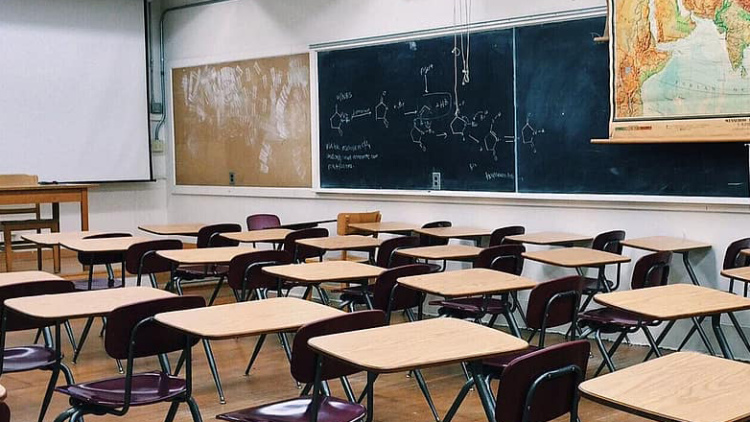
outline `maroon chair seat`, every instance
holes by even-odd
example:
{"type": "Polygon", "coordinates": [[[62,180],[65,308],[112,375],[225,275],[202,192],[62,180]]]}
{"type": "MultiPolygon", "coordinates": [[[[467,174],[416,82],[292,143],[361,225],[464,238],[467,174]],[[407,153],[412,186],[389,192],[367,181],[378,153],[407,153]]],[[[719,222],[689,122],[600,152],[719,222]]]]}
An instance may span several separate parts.
{"type": "Polygon", "coordinates": [[[501,314],[507,311],[512,304],[505,299],[491,298],[487,300],[481,297],[470,297],[439,301],[431,301],[430,305],[441,306],[438,310],[439,315],[443,315],[455,318],[468,319],[473,319],[486,313],[492,315],[501,314]]]}
{"type": "Polygon", "coordinates": [[[7,348],[3,350],[3,372],[11,373],[14,372],[20,372],[38,369],[51,369],[56,363],[56,354],[55,350],[42,346],[30,345],[32,346],[23,346],[7,348]]]}
{"type": "Polygon", "coordinates": [[[103,290],[114,288],[118,288],[123,287],[120,283],[114,282],[105,278],[95,278],[97,279],[92,279],[91,284],[89,289],[89,282],[86,280],[81,280],[73,281],[75,291],[103,290]]]}
{"type": "MultiPolygon", "coordinates": [[[[310,422],[309,409],[313,400],[309,397],[300,397],[295,399],[287,400],[219,415],[217,419],[234,422],[310,422]]],[[[360,404],[350,402],[333,397],[325,397],[319,402],[318,422],[351,422],[362,420],[366,415],[366,408],[360,404]]]]}
{"type": "MultiPolygon", "coordinates": [[[[166,401],[186,393],[186,383],[184,379],[159,372],[138,373],[132,376],[132,388],[130,406],[146,405],[166,401]]],[[[126,378],[122,377],[108,379],[82,383],[56,388],[56,391],[63,393],[80,402],[115,408],[125,406],[125,399],[124,395],[126,378]]]]}
{"type": "Polygon", "coordinates": [[[541,349],[543,348],[535,345],[532,345],[520,351],[500,355],[483,360],[482,364],[485,372],[490,372],[494,375],[500,376],[509,363],[517,358],[541,349]]]}
{"type": "MultiPolygon", "coordinates": [[[[336,291],[341,293],[339,298],[342,302],[355,304],[356,305],[365,305],[366,301],[364,295],[362,287],[348,287],[336,291]]],[[[368,285],[366,289],[368,296],[372,297],[374,289],[373,290],[373,285],[368,285]]]]}
{"type": "MultiPolygon", "coordinates": [[[[599,286],[599,282],[598,278],[590,277],[586,277],[584,283],[584,294],[588,294],[591,292],[597,293],[603,291],[599,286]]],[[[606,282],[610,290],[615,290],[616,285],[615,282],[607,279],[606,282]]]]}
{"type": "Polygon", "coordinates": [[[220,264],[222,265],[213,265],[209,266],[201,265],[191,265],[181,266],[177,268],[174,273],[176,277],[186,281],[191,281],[211,277],[218,277],[227,276],[229,269],[228,265],[220,264]]]}
{"type": "Polygon", "coordinates": [[[601,308],[588,311],[579,315],[578,322],[580,326],[600,330],[604,333],[614,333],[619,332],[630,327],[637,327],[641,325],[655,326],[659,325],[662,321],[654,320],[644,320],[637,314],[621,310],[609,308],[601,308]]]}

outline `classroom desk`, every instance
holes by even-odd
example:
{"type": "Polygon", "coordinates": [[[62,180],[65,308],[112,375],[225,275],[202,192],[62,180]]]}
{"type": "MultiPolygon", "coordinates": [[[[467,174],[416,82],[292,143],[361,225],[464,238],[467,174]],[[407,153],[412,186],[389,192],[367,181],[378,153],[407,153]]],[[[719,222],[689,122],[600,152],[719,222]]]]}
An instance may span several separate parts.
{"type": "Polygon", "coordinates": [[[453,238],[458,239],[466,239],[475,241],[475,243],[479,244],[482,238],[490,237],[492,230],[470,227],[452,226],[450,227],[443,227],[421,228],[415,229],[414,231],[420,234],[426,235],[443,239],[449,239],[453,238]]]}
{"type": "MultiPolygon", "coordinates": [[[[182,296],[182,289],[180,283],[176,283],[175,273],[180,265],[191,266],[206,265],[226,265],[235,257],[242,254],[259,251],[259,249],[245,246],[232,246],[230,247],[221,247],[201,248],[185,249],[163,250],[157,251],[156,254],[172,262],[172,269],[170,275],[170,281],[167,287],[171,286],[173,282],[178,293],[182,296]]],[[[212,296],[211,302],[215,299],[215,295],[219,293],[220,283],[212,296]]]]}
{"type": "Polygon", "coordinates": [[[396,250],[395,253],[401,255],[413,258],[431,260],[472,260],[476,258],[483,249],[479,247],[459,244],[453,244],[449,245],[445,245],[429,246],[400,249],[396,250]]]}
{"type": "Polygon", "coordinates": [[[146,301],[173,296],[171,293],[148,287],[123,287],[125,288],[88,291],[15,298],[7,300],[4,303],[7,308],[33,318],[41,319],[50,321],[51,325],[55,325],[55,335],[56,361],[59,365],[62,361],[60,326],[69,319],[106,316],[116,308],[123,306],[146,301]]]}
{"type": "Polygon", "coordinates": [[[102,233],[101,232],[83,231],[77,232],[58,232],[44,233],[22,234],[21,238],[42,247],[51,247],[53,250],[53,264],[55,273],[61,273],[60,243],[65,240],[79,239],[83,237],[102,233]]]}
{"type": "Polygon", "coordinates": [[[692,352],[678,352],[654,360],[639,364],[583,382],[579,387],[583,396],[600,404],[653,420],[676,422],[682,421],[709,422],[749,420],[750,416],[750,401],[747,396],[746,387],[747,380],[750,376],[750,365],[692,352]]]}
{"type": "MultiPolygon", "coordinates": [[[[662,356],[657,347],[668,333],[676,321],[680,319],[692,319],[694,326],[700,327],[700,323],[696,317],[710,316],[715,334],[725,357],[729,359],[735,359],[720,324],[721,315],[750,309],[750,298],[746,298],[718,290],[686,284],[669,285],[608,293],[595,295],[593,300],[602,305],[641,315],[646,319],[653,320],[670,321],[664,330],[655,342],[651,335],[646,335],[652,350],[658,356],[662,356]]],[[[740,326],[736,323],[736,319],[732,318],[733,325],[742,339],[749,352],[750,346],[740,326]]],[[[703,342],[708,345],[708,338],[702,333],[703,342]]]]}
{"type": "Polygon", "coordinates": [[[644,250],[655,252],[669,251],[680,254],[691,281],[694,285],[699,286],[700,284],[689,260],[689,253],[695,250],[710,249],[711,245],[707,243],[666,236],[655,236],[632,239],[626,239],[620,242],[622,245],[644,250]]]}
{"type": "Polygon", "coordinates": [[[232,240],[238,241],[242,243],[278,243],[283,242],[286,236],[294,230],[280,228],[272,228],[270,229],[266,229],[246,231],[239,232],[225,233],[220,234],[221,237],[232,240]]]}
{"type": "Polygon", "coordinates": [[[349,227],[366,233],[377,234],[381,233],[400,234],[409,234],[417,229],[420,226],[409,223],[395,222],[373,222],[371,223],[355,223],[349,224],[349,227]]]}
{"type": "Polygon", "coordinates": [[[40,281],[62,281],[64,279],[56,275],[42,271],[19,271],[21,272],[0,273],[0,287],[26,283],[40,281]]]}
{"type": "Polygon", "coordinates": [[[80,205],[80,222],[82,231],[87,231],[89,227],[88,214],[88,189],[97,186],[93,184],[39,184],[41,185],[21,186],[0,186],[0,205],[41,204],[48,203],[52,204],[53,219],[59,220],[59,204],[66,202],[78,202],[80,205]]]}
{"type": "Polygon", "coordinates": [[[321,258],[324,253],[332,251],[365,251],[369,252],[369,261],[374,262],[374,251],[380,245],[381,240],[370,236],[352,235],[343,236],[312,238],[298,239],[296,243],[321,250],[321,258]]]}
{"type": "Polygon", "coordinates": [[[488,388],[481,378],[481,360],[489,356],[526,349],[529,345],[526,341],[500,331],[467,321],[449,318],[439,318],[311,338],[308,343],[310,347],[322,354],[342,361],[367,372],[367,421],[372,421],[373,417],[374,382],[379,374],[410,371],[430,367],[469,362],[469,367],[488,420],[494,422],[494,408],[488,388]]]}
{"type": "MultiPolygon", "coordinates": [[[[482,268],[473,268],[458,270],[404,277],[397,279],[398,284],[418,291],[448,298],[475,296],[490,296],[530,289],[536,286],[536,282],[527,278],[503,272],[482,268]]],[[[520,338],[521,334],[515,321],[506,309],[504,315],[514,335],[520,338]]]]}
{"type": "Polygon", "coordinates": [[[537,245],[560,246],[569,246],[577,243],[581,243],[591,241],[593,237],[584,235],[562,232],[546,231],[548,232],[541,232],[509,236],[506,239],[517,242],[537,245]]]}
{"type": "MultiPolygon", "coordinates": [[[[538,251],[526,252],[522,254],[525,258],[546,264],[568,268],[575,268],[579,275],[583,275],[582,268],[591,267],[597,268],[615,264],[617,265],[617,285],[619,285],[621,268],[622,263],[630,262],[630,258],[625,256],[589,248],[577,247],[538,251]]],[[[605,289],[609,290],[609,285],[603,280],[599,278],[599,285],[605,289]]],[[[599,276],[603,276],[602,271],[599,276]]]]}
{"type": "MultiPolygon", "coordinates": [[[[301,284],[305,284],[310,287],[317,286],[325,282],[337,282],[341,283],[346,282],[351,283],[356,281],[365,285],[369,279],[378,277],[384,270],[383,268],[361,263],[349,261],[324,261],[301,264],[290,264],[284,265],[263,267],[262,271],[278,278],[280,286],[282,280],[289,280],[301,284]]],[[[321,300],[328,305],[328,299],[321,289],[321,300]]]]}
{"type": "MultiPolygon", "coordinates": [[[[748,296],[748,286],[750,283],[750,265],[745,267],[739,267],[721,271],[720,274],[725,277],[729,278],[733,280],[738,280],[745,283],[744,292],[744,296],[748,296]]],[[[746,255],[750,255],[750,250],[744,250],[740,252],[746,255]]]]}
{"type": "Polygon", "coordinates": [[[178,224],[154,225],[147,225],[139,226],[138,229],[151,234],[170,236],[186,236],[197,237],[200,230],[206,224],[198,223],[182,223],[178,224]]]}
{"type": "Polygon", "coordinates": [[[124,287],[126,274],[125,267],[125,253],[129,247],[134,244],[149,241],[152,239],[145,237],[130,236],[132,237],[101,238],[97,239],[90,239],[72,238],[61,240],[60,245],[70,250],[81,253],[102,253],[109,252],[121,254],[121,278],[122,284],[124,287]]]}
{"type": "MultiPolygon", "coordinates": [[[[181,331],[191,336],[209,340],[219,340],[250,336],[260,336],[250,363],[255,360],[267,334],[294,332],[303,325],[317,320],[342,315],[343,311],[330,307],[297,298],[281,297],[221,305],[209,307],[156,314],[156,321],[181,331]]],[[[218,371],[215,365],[210,365],[219,396],[220,404],[226,403],[218,371]]],[[[285,337],[282,336],[285,351],[289,358],[291,351],[285,337]]]]}
{"type": "Polygon", "coordinates": [[[277,227],[280,228],[285,228],[293,230],[298,230],[302,229],[315,227],[320,224],[331,223],[338,221],[335,219],[324,219],[322,220],[318,220],[303,222],[284,224],[277,227]]]}

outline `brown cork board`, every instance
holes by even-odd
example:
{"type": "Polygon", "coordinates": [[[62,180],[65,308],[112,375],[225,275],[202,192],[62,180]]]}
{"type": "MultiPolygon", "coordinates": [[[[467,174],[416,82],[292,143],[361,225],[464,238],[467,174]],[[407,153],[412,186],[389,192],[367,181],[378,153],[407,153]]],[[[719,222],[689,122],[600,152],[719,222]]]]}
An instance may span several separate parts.
{"type": "Polygon", "coordinates": [[[172,69],[175,146],[176,185],[248,186],[265,187],[311,187],[311,130],[309,54],[299,54],[172,69]],[[235,175],[233,184],[229,173],[235,175]]]}

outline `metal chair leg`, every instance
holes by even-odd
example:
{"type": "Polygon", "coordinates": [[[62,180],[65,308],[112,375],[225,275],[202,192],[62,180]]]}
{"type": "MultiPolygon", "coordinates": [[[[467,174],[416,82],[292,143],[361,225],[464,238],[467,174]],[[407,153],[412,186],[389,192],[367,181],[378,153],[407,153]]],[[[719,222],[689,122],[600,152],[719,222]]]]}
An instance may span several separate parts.
{"type": "Polygon", "coordinates": [[[175,401],[171,403],[167,415],[165,419],[165,422],[173,422],[179,407],[180,402],[175,401]]]}
{"type": "Polygon", "coordinates": [[[85,342],[89,332],[93,323],[93,317],[88,318],[81,335],[81,337],[78,342],[78,347],[75,351],[72,361],[75,365],[77,362],[77,360],[85,342]]]}
{"type": "Polygon", "coordinates": [[[218,371],[213,353],[210,344],[209,340],[203,339],[202,341],[204,349],[208,362],[217,390],[219,396],[219,400],[220,404],[226,404],[225,398],[218,371]]]}
{"type": "MultiPolygon", "coordinates": [[[[626,335],[626,331],[620,334],[607,353],[608,359],[612,362],[612,358],[615,352],[622,342],[626,335]]],[[[601,372],[603,368],[607,361],[607,360],[603,359],[602,362],[597,369],[594,375],[594,377],[598,376],[601,372]]],[[[609,372],[612,372],[611,367],[609,372]]]]}
{"type": "Polygon", "coordinates": [[[601,337],[601,333],[598,329],[594,333],[596,342],[602,356],[606,364],[610,371],[610,372],[614,372],[616,369],[613,362],[609,355],[607,350],[604,345],[601,337]]]}
{"type": "Polygon", "coordinates": [[[429,390],[422,374],[420,370],[415,370],[414,374],[420,389],[422,392],[427,402],[433,416],[436,422],[441,422],[437,412],[430,394],[429,390]]]}
{"type": "Polygon", "coordinates": [[[202,422],[202,417],[198,406],[194,399],[191,396],[187,401],[188,406],[193,420],[193,422],[202,422]]]}
{"type": "Polygon", "coordinates": [[[266,333],[259,336],[249,362],[244,373],[245,376],[248,376],[252,366],[256,359],[261,349],[266,338],[266,333]]]}
{"type": "Polygon", "coordinates": [[[56,386],[60,371],[60,367],[56,366],[52,371],[44,397],[42,403],[38,420],[39,422],[43,422],[44,418],[49,406],[55,386],[56,386]]]}
{"type": "Polygon", "coordinates": [[[221,276],[215,288],[209,301],[208,306],[212,306],[219,293],[224,282],[224,276],[221,276]]]}
{"type": "Polygon", "coordinates": [[[75,352],[78,348],[77,343],[75,339],[74,333],[71,326],[70,322],[66,320],[63,325],[65,329],[72,348],[75,352]]]}

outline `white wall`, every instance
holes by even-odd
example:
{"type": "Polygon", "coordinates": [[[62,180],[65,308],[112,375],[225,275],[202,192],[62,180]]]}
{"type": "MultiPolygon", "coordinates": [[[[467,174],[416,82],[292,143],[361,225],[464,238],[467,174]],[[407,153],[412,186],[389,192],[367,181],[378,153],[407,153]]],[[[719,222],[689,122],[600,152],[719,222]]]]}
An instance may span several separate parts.
{"type": "MultiPolygon", "coordinates": [[[[168,159],[168,216],[170,222],[207,221],[242,221],[247,214],[266,212],[279,214],[285,222],[334,217],[340,211],[382,210],[385,219],[421,223],[438,219],[450,219],[456,225],[491,227],[522,223],[529,231],[560,230],[591,234],[613,229],[625,229],[629,237],[669,235],[711,242],[713,251],[696,253],[692,258],[698,275],[708,286],[726,288],[727,281],[717,276],[723,250],[730,241],[749,235],[744,229],[750,201],[716,205],[642,202],[633,202],[633,198],[623,198],[619,201],[581,200],[564,195],[549,199],[534,199],[524,195],[463,198],[318,194],[309,190],[293,190],[285,194],[274,190],[173,188],[172,161],[168,159]]],[[[173,12],[166,20],[166,55],[168,64],[187,65],[304,51],[309,44],[448,26],[454,24],[454,2],[450,0],[238,0],[225,3],[173,12]]],[[[550,12],[578,9],[604,5],[604,0],[549,0],[519,1],[473,0],[472,20],[477,22],[550,12]]],[[[541,280],[572,273],[528,261],[524,275],[541,280]]],[[[674,279],[686,279],[686,273],[677,255],[673,271],[674,279]]],[[[644,253],[627,248],[624,252],[635,259],[644,253]]],[[[631,273],[627,265],[623,272],[626,286],[631,273]]],[[[169,7],[186,3],[166,1],[164,6],[169,7]]],[[[750,324],[750,317],[743,315],[745,324],[750,324]]],[[[736,354],[743,356],[739,347],[735,347],[736,354]]],[[[671,339],[681,337],[676,330],[671,339]]],[[[729,334],[732,341],[736,340],[733,332],[729,334]]]]}

